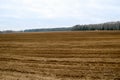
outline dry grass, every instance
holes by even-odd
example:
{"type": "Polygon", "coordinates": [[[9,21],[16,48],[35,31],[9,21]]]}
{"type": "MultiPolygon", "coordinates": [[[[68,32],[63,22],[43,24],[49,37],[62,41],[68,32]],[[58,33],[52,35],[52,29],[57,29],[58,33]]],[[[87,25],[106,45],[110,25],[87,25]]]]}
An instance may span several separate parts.
{"type": "Polygon", "coordinates": [[[0,80],[116,80],[114,79],[120,80],[120,31],[108,31],[94,32],[90,31],[92,32],[58,32],[38,33],[28,33],[0,34],[0,80]]]}

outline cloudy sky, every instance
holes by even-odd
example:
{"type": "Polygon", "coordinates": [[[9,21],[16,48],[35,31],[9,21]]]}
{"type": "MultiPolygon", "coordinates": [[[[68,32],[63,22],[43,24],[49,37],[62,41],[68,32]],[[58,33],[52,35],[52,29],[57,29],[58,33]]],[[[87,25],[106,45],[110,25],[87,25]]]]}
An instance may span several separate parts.
{"type": "Polygon", "coordinates": [[[0,0],[0,30],[19,30],[35,28],[44,28],[63,27],[67,27],[72,26],[78,24],[84,24],[99,23],[111,21],[119,21],[120,19],[120,0],[0,0]]]}

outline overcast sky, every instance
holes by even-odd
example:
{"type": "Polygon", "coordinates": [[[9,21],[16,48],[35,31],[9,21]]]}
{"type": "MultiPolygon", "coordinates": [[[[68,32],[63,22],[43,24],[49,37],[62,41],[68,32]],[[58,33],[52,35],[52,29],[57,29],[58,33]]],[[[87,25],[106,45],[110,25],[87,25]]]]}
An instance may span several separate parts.
{"type": "Polygon", "coordinates": [[[63,27],[67,27],[72,26],[78,24],[84,24],[99,23],[111,21],[119,21],[120,19],[120,0],[0,0],[0,30],[19,30],[35,28],[44,28],[63,27]]]}

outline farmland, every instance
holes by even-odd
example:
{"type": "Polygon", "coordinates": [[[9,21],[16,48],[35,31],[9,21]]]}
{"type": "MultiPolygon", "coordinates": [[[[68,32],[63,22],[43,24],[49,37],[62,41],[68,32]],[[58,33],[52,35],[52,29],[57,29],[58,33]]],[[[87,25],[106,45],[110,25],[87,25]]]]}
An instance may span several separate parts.
{"type": "Polygon", "coordinates": [[[4,34],[0,34],[0,80],[120,80],[120,31],[72,31],[74,32],[71,31],[67,32],[56,32],[26,33],[18,33],[4,34]]]}

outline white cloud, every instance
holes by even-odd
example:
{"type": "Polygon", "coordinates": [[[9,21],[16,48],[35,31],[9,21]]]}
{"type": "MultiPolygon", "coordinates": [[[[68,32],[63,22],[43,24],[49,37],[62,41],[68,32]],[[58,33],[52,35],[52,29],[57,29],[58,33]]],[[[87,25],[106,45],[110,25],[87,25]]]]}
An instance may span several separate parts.
{"type": "MultiPolygon", "coordinates": [[[[7,8],[17,11],[19,14],[19,16],[26,16],[30,14],[28,13],[32,13],[36,15],[37,14],[39,18],[52,18],[67,17],[81,17],[85,15],[86,14],[82,12],[84,7],[85,8],[90,4],[88,3],[92,1],[91,0],[88,2],[80,0],[18,0],[20,1],[16,0],[10,0],[9,2],[13,4],[5,5],[4,8],[5,8],[9,9],[7,8]]],[[[33,16],[35,15],[31,15],[29,16],[33,16]]],[[[3,9],[3,6],[2,7],[3,9]]]]}
{"type": "MultiPolygon", "coordinates": [[[[0,24],[5,24],[10,22],[8,18],[16,18],[16,21],[18,18],[18,22],[15,24],[18,25],[28,23],[27,25],[29,26],[29,23],[33,23],[33,27],[36,22],[39,25],[45,25],[43,24],[52,25],[50,24],[57,25],[56,21],[61,22],[65,21],[64,22],[64,25],[66,25],[70,24],[74,22],[74,24],[83,23],[93,23],[106,21],[119,20],[120,18],[119,16],[120,12],[120,5],[119,7],[120,1],[116,0],[0,0],[0,21],[5,20],[7,21],[5,22],[0,22],[0,24]],[[34,22],[31,21],[34,19],[34,22]],[[40,23],[37,21],[40,20],[40,23]],[[53,24],[55,22],[56,24],[53,24]],[[53,22],[50,22],[51,21],[53,22]],[[17,24],[18,23],[20,24],[17,24]]],[[[59,23],[58,26],[60,26],[59,23]]],[[[14,20],[13,21],[14,23],[14,20]]]]}

